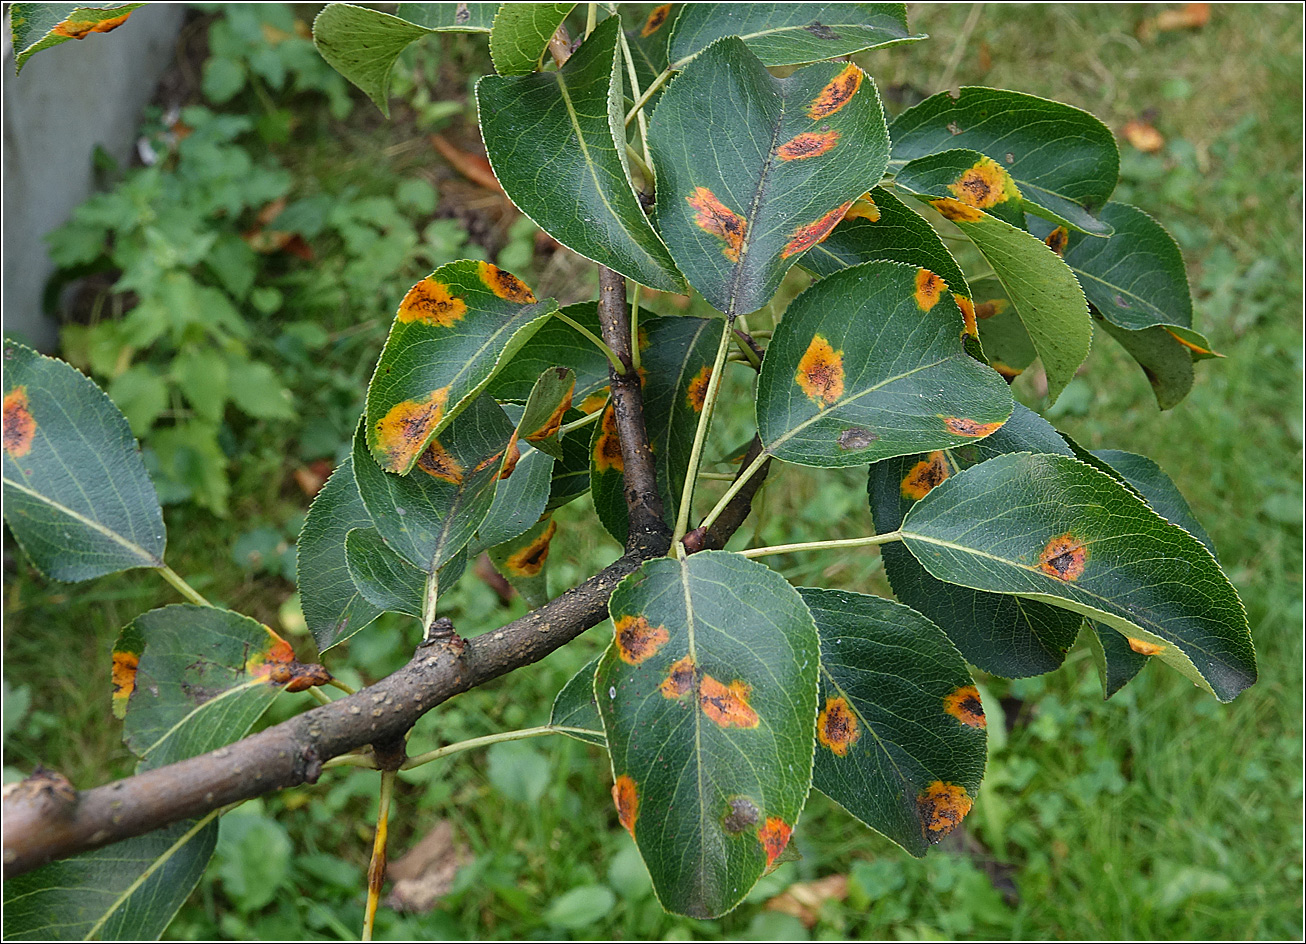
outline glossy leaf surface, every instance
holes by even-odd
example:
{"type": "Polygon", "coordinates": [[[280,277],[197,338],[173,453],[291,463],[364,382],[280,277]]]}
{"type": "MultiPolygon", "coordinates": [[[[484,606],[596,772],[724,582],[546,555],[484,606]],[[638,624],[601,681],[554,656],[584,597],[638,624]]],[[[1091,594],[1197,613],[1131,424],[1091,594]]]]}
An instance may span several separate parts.
{"type": "Polygon", "coordinates": [[[109,32],[126,23],[132,12],[145,4],[139,2],[129,3],[107,3],[96,6],[84,6],[74,3],[26,3],[11,3],[9,19],[16,69],[19,73],[27,60],[36,53],[73,39],[84,39],[92,34],[109,32]]]}
{"type": "Polygon", "coordinates": [[[530,608],[534,608],[541,605],[549,599],[547,574],[547,562],[552,539],[557,529],[557,523],[547,516],[516,537],[490,548],[489,555],[498,570],[521,595],[530,608]]]}
{"type": "Polygon", "coordinates": [[[900,114],[891,125],[894,167],[933,153],[959,148],[973,149],[993,159],[1013,178],[1025,200],[1042,209],[1048,215],[1093,235],[1109,235],[1111,227],[1094,216],[1106,204],[1118,180],[1119,153],[1110,130],[1097,118],[1077,108],[1022,93],[978,87],[962,87],[956,95],[942,91],[900,114]]]}
{"type": "Polygon", "coordinates": [[[670,255],[647,218],[632,185],[626,159],[623,96],[623,70],[618,45],[620,18],[608,17],[559,70],[520,76],[485,76],[476,85],[483,141],[496,176],[515,205],[533,221],[565,246],[636,281],[662,291],[681,292],[686,288],[670,255]]]}
{"type": "Polygon", "coordinates": [[[423,612],[427,574],[409,563],[387,546],[376,528],[358,528],[350,531],[346,538],[346,560],[349,575],[359,591],[368,602],[386,611],[398,612],[420,618],[423,612]]]}
{"type": "Polygon", "coordinates": [[[125,417],[92,381],[69,365],[7,339],[4,343],[3,456],[4,519],[37,569],[55,580],[81,581],[129,568],[162,566],[166,537],[159,502],[125,417]]]}
{"type": "Polygon", "coordinates": [[[538,303],[529,288],[513,275],[486,262],[464,260],[444,265],[409,291],[401,305],[367,392],[367,445],[378,463],[389,472],[408,473],[431,440],[439,435],[556,308],[552,299],[538,303]]]}
{"type": "MultiPolygon", "coordinates": [[[[609,361],[601,350],[572,326],[557,318],[551,318],[538,328],[494,377],[487,389],[499,400],[525,402],[541,376],[550,368],[563,367],[571,369],[575,378],[572,403],[579,408],[590,397],[606,389],[609,383],[609,361]]],[[[584,302],[563,308],[560,312],[596,335],[601,335],[596,302],[584,302]]]]}
{"type": "MultiPolygon", "coordinates": [[[[885,573],[897,598],[940,626],[968,661],[987,672],[1011,678],[1042,674],[1060,667],[1084,620],[1079,615],[1042,602],[967,588],[935,579],[900,543],[880,547],[885,573]]],[[[1018,402],[1009,420],[992,435],[969,446],[885,460],[871,466],[868,481],[870,507],[877,532],[886,533],[897,530],[907,512],[936,485],[972,464],[1012,452],[1042,452],[1070,455],[1070,449],[1050,424],[1018,402]]]]}
{"type": "Polygon", "coordinates": [[[389,118],[389,91],[393,67],[402,52],[414,41],[432,33],[432,29],[390,14],[346,3],[330,3],[317,16],[313,25],[314,42],[323,59],[370,98],[385,116],[389,118]]]}
{"type": "Polygon", "coordinates": [[[905,4],[869,3],[691,3],[677,18],[670,42],[670,56],[679,70],[717,39],[737,35],[766,66],[795,65],[846,56],[856,52],[926,38],[909,32],[905,4]]]}
{"type": "Polygon", "coordinates": [[[908,513],[900,530],[907,547],[936,578],[992,592],[1012,593],[1072,609],[1155,648],[1155,655],[1225,702],[1256,681],[1255,655],[1242,603],[1209,551],[1183,529],[1166,522],[1138,498],[1108,476],[1065,456],[1020,454],[997,457],[958,474],[937,486],[908,513]]]}
{"type": "Polygon", "coordinates": [[[494,19],[490,35],[490,54],[499,75],[525,75],[535,70],[546,50],[550,39],[574,6],[574,3],[506,3],[501,5],[494,19]]]}
{"type": "Polygon", "coordinates": [[[965,354],[961,340],[963,315],[941,279],[924,269],[892,262],[870,262],[835,273],[812,286],[789,305],[764,358],[757,394],[757,424],[766,452],[787,461],[822,467],[854,466],[898,455],[962,444],[992,433],[1010,416],[1013,402],[1007,384],[994,372],[965,354]]]}
{"type": "Polygon", "coordinates": [[[573,732],[564,732],[570,737],[602,747],[607,747],[594,689],[594,679],[599,660],[595,659],[588,663],[573,676],[554,699],[550,720],[551,725],[582,729],[594,733],[585,735],[573,732]]]}
{"type": "Polygon", "coordinates": [[[961,656],[939,628],[910,608],[877,597],[841,591],[806,588],[799,590],[817,625],[821,643],[820,693],[813,785],[871,827],[918,857],[958,825],[971,807],[983,776],[986,757],[986,721],[980,698],[961,656]]]}
{"type": "Polygon", "coordinates": [[[887,162],[888,140],[875,84],[853,64],[824,63],[802,68],[786,79],[774,79],[740,39],[727,37],[710,45],[667,87],[649,126],[649,143],[657,174],[657,222],[680,270],[714,307],[732,317],[761,308],[771,298],[786,271],[837,224],[852,201],[877,183],[887,162]]]}
{"type": "Polygon", "coordinates": [[[519,439],[557,458],[561,456],[561,448],[557,438],[564,417],[572,406],[575,388],[575,373],[568,367],[553,367],[543,372],[535,384],[517,421],[517,430],[519,439]]]}
{"type": "Polygon", "coordinates": [[[616,630],[613,644],[601,658],[594,688],[611,752],[619,818],[635,838],[665,910],[700,917],[718,916],[735,907],[787,844],[810,787],[819,645],[810,614],[795,590],[770,569],[733,554],[709,551],[682,560],[650,560],[618,586],[609,602],[616,630]]]}

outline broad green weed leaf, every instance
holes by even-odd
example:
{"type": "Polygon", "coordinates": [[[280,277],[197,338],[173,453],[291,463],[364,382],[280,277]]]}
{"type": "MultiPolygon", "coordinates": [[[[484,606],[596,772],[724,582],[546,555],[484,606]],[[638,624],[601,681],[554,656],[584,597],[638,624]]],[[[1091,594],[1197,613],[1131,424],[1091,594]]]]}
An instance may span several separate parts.
{"type": "Polygon", "coordinates": [[[376,528],[358,528],[350,531],[346,537],[345,554],[349,575],[359,591],[368,602],[386,611],[399,612],[418,618],[423,615],[427,574],[409,563],[388,547],[376,528]]]}
{"type": "Polygon", "coordinates": [[[383,611],[365,598],[348,573],[345,542],[351,529],[372,528],[372,522],[358,492],[350,455],[335,469],[311,505],[297,544],[297,578],[305,620],[321,651],[325,651],[371,623],[383,611]]]}
{"type": "Polygon", "coordinates": [[[557,529],[557,523],[547,516],[532,527],[508,541],[490,548],[489,555],[496,567],[519,593],[531,609],[540,606],[549,599],[546,570],[551,541],[557,529]]]}
{"type": "Polygon", "coordinates": [[[996,457],[948,478],[912,508],[900,529],[905,546],[938,579],[993,592],[1010,593],[1064,607],[1103,623],[1155,650],[1154,654],[1222,701],[1229,701],[1256,680],[1256,661],[1242,602],[1208,550],[1182,528],[1168,523],[1112,478],[1068,457],[1020,453],[996,457]]]}
{"type": "Polygon", "coordinates": [[[485,76],[476,84],[482,134],[490,164],[508,196],[527,216],[565,246],[636,281],[662,291],[683,292],[686,286],[669,253],[647,218],[632,185],[626,158],[623,95],[624,70],[618,47],[620,18],[608,17],[558,71],[517,76],[485,76]]]}
{"type": "Polygon", "coordinates": [[[924,39],[924,35],[912,35],[908,28],[905,4],[871,3],[691,3],[676,19],[670,42],[670,56],[676,69],[683,69],[689,61],[718,39],[737,35],[766,66],[795,65],[836,58],[869,49],[924,39]]]}
{"type": "Polygon", "coordinates": [[[392,70],[400,54],[414,41],[435,31],[399,17],[347,3],[330,3],[317,16],[313,25],[314,42],[323,59],[348,80],[368,95],[385,116],[389,117],[389,92],[392,70]]]}
{"type": "Polygon", "coordinates": [[[615,781],[613,792],[620,820],[633,835],[651,875],[660,903],[670,912],[705,918],[732,910],[786,847],[810,787],[819,650],[815,626],[800,596],[776,572],[731,553],[707,551],[679,560],[650,560],[617,587],[610,602],[616,637],[599,662],[594,689],[611,753],[615,781]]]}
{"type": "Polygon", "coordinates": [[[891,168],[940,151],[963,148],[981,152],[1002,167],[1014,181],[1025,201],[1038,208],[1035,212],[1094,235],[1106,236],[1111,227],[1094,216],[1107,202],[1118,181],[1119,154],[1111,132],[1099,119],[1077,108],[1022,93],[978,87],[962,87],[957,93],[941,92],[898,115],[889,131],[893,144],[891,168]]]}
{"type": "Polygon", "coordinates": [[[786,461],[822,467],[853,466],[899,455],[962,444],[991,434],[1011,415],[1013,401],[1006,383],[996,373],[966,355],[961,342],[965,319],[941,278],[926,269],[879,260],[849,268],[822,279],[794,300],[776,329],[763,364],[757,395],[757,424],[766,453],[786,461]]]}
{"type": "Polygon", "coordinates": [[[986,757],[985,717],[980,698],[961,656],[938,627],[910,608],[880,598],[842,591],[803,588],[799,591],[811,612],[820,635],[821,665],[813,785],[862,821],[918,857],[958,825],[971,808],[983,775],[986,757]]]}
{"type": "Polygon", "coordinates": [[[162,567],[166,536],[159,502],[126,419],[94,383],[71,366],[5,338],[4,344],[3,453],[4,518],[34,566],[51,578],[63,581],[81,581],[133,567],[162,567]]]}
{"type": "Polygon", "coordinates": [[[496,70],[500,75],[525,75],[534,71],[540,63],[550,39],[569,13],[575,7],[575,3],[504,3],[494,18],[490,35],[490,54],[496,70]]]}
{"type": "Polygon", "coordinates": [[[530,289],[516,277],[490,263],[464,260],[442,266],[406,293],[367,391],[367,446],[379,464],[389,472],[408,473],[429,444],[487,384],[496,372],[557,308],[553,299],[538,303],[530,289]]]}
{"type": "MultiPolygon", "coordinates": [[[[897,598],[938,625],[969,662],[988,672],[1008,678],[1027,677],[1052,671],[1061,665],[1083,622],[1079,615],[1044,603],[947,584],[930,575],[902,545],[895,543],[880,547],[885,573],[897,598]]],[[[1049,423],[1018,402],[1009,420],[992,435],[971,445],[888,460],[871,465],[868,480],[868,498],[876,531],[886,533],[897,530],[907,512],[936,485],[962,469],[996,456],[1012,452],[1042,452],[1069,455],[1072,451],[1049,423]]]]}
{"type": "Polygon", "coordinates": [[[599,660],[595,659],[588,663],[572,677],[555,698],[550,719],[550,725],[581,729],[593,733],[587,734],[564,732],[570,737],[606,748],[606,741],[594,691],[594,680],[599,660]]]}
{"type": "Polygon", "coordinates": [[[73,39],[82,40],[95,33],[107,33],[126,23],[132,12],[145,3],[108,3],[93,7],[70,3],[26,3],[11,3],[9,14],[16,70],[16,75],[29,58],[38,52],[73,39]]]}
{"type": "Polygon", "coordinates": [[[851,63],[823,63],[802,68],[783,80],[774,78],[740,39],[727,37],[710,45],[666,88],[650,123],[649,142],[657,178],[657,223],[679,269],[713,306],[731,318],[758,309],[769,301],[787,270],[834,228],[855,199],[877,183],[887,162],[888,140],[875,83],[851,63]]]}
{"type": "Polygon", "coordinates": [[[433,2],[429,3],[400,3],[396,12],[399,17],[413,23],[435,30],[455,32],[490,32],[494,18],[501,4],[478,2],[433,2]]]}

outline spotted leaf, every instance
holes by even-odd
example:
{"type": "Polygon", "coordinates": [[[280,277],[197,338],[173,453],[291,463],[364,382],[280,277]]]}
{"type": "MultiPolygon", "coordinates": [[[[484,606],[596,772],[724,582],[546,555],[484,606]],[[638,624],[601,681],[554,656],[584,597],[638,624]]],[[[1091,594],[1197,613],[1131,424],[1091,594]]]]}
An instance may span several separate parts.
{"type": "Polygon", "coordinates": [[[408,21],[431,29],[455,32],[475,32],[490,33],[495,15],[502,4],[489,2],[443,2],[439,3],[400,3],[395,15],[408,21]]]}
{"type": "Polygon", "coordinates": [[[616,625],[647,627],[640,638],[667,637],[639,659],[623,658],[621,629],[599,663],[593,686],[611,753],[619,818],[636,840],[664,909],[697,917],[715,917],[732,909],[784,850],[808,793],[813,752],[812,721],[815,716],[819,644],[811,617],[796,591],[770,569],[730,553],[706,551],[681,560],[651,560],[616,587],[609,604],[616,625]]]}
{"type": "Polygon", "coordinates": [[[528,605],[533,608],[541,605],[549,599],[547,573],[547,564],[552,540],[557,530],[557,524],[551,516],[547,516],[520,534],[489,549],[489,555],[498,570],[521,595],[528,605]]]}
{"type": "Polygon", "coordinates": [[[550,39],[575,5],[571,3],[503,3],[494,18],[490,36],[490,54],[499,75],[527,75],[538,67],[546,51],[550,39]]]}
{"type": "Polygon", "coordinates": [[[986,761],[985,717],[982,704],[962,658],[939,628],[910,608],[876,597],[842,591],[803,588],[799,591],[812,614],[820,634],[821,662],[813,785],[861,820],[918,857],[957,824],[930,800],[931,790],[951,785],[968,804],[977,794],[986,761]]]}
{"type": "Polygon", "coordinates": [[[124,25],[134,11],[145,4],[139,2],[127,3],[106,3],[92,7],[71,3],[25,3],[12,3],[10,10],[10,22],[16,71],[19,72],[30,57],[38,52],[74,39],[81,40],[94,34],[107,33],[124,25]]]}

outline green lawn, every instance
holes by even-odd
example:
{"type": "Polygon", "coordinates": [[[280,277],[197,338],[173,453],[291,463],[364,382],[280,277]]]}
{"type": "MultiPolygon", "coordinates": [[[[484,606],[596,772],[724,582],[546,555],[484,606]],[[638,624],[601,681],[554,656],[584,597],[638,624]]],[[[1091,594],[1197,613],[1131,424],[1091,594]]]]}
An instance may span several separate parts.
{"type": "MultiPolygon", "coordinates": [[[[561,737],[511,743],[426,766],[401,777],[391,829],[392,860],[447,817],[466,858],[449,893],[431,914],[380,913],[377,937],[793,938],[1300,938],[1302,934],[1302,17],[1297,6],[1216,5],[1208,27],[1138,40],[1134,27],[1158,6],[922,6],[912,10],[913,26],[932,40],[876,52],[861,59],[892,103],[909,87],[928,94],[951,82],[1023,90],[1087,108],[1115,129],[1145,113],[1168,142],[1154,155],[1123,146],[1119,199],[1137,204],[1171,228],[1185,253],[1195,300],[1195,324],[1226,358],[1201,362],[1193,393],[1173,411],[1159,412],[1144,376],[1107,337],[1099,335],[1087,366],[1048,417],[1086,446],[1146,453],[1170,473],[1208,530],[1247,609],[1262,672],[1258,684],[1224,707],[1160,664],[1150,666],[1118,696],[1104,703],[1089,651],[1077,648],[1058,673],[1016,682],[979,676],[989,719],[990,757],[985,785],[967,824],[925,860],[914,860],[814,794],[793,840],[802,857],[767,877],[738,911],[712,923],[664,916],[611,803],[607,754],[561,737]],[[847,875],[845,895],[817,907],[811,927],[762,905],[794,883],[847,875]]],[[[358,933],[377,784],[376,773],[331,771],[318,783],[248,804],[231,818],[212,869],[168,933],[179,938],[349,937],[358,933]]],[[[108,708],[108,655],[119,628],[142,610],[173,600],[167,586],[150,575],[119,575],[76,588],[45,582],[7,542],[4,639],[6,690],[5,766],[27,772],[40,760],[87,787],[132,767],[108,708]]],[[[231,544],[256,521],[282,526],[307,504],[247,473],[237,478],[233,516],[225,521],[180,505],[169,510],[170,562],[208,596],[294,633],[293,586],[279,577],[251,574],[232,559],[231,544]]],[[[553,694],[609,639],[605,625],[542,662],[447,703],[418,723],[409,752],[546,721],[553,694]]],[[[775,471],[760,500],[762,524],[739,539],[768,544],[869,533],[862,471],[775,471]]],[[[584,499],[563,510],[550,562],[556,592],[597,569],[617,554],[584,499]]],[[[412,621],[389,617],[330,655],[332,669],[356,682],[377,678],[404,663],[417,639],[412,621]]],[[[877,554],[779,556],[770,563],[795,582],[887,592],[877,554]]],[[[452,591],[450,611],[460,626],[490,630],[519,614],[471,576],[452,591]]],[[[748,378],[741,368],[714,440],[719,456],[748,436],[748,378]]],[[[304,166],[333,166],[321,144],[305,149],[304,166]]],[[[288,695],[267,720],[280,720],[308,702],[288,695]]],[[[1016,392],[1037,407],[1032,379],[1021,377],[1016,392]]]]}

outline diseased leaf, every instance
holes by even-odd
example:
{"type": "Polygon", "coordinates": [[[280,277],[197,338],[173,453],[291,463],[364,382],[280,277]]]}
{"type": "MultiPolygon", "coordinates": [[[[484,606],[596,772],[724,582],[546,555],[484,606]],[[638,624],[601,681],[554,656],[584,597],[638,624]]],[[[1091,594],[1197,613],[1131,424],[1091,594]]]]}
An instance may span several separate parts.
{"type": "Polygon", "coordinates": [[[324,60],[369,97],[385,116],[389,117],[389,91],[392,70],[401,53],[414,41],[435,31],[397,16],[346,3],[330,3],[318,14],[313,25],[314,42],[324,60]]]}
{"type": "Polygon", "coordinates": [[[763,363],[757,394],[757,421],[765,452],[786,461],[822,467],[853,466],[895,456],[962,444],[993,433],[1010,416],[1013,402],[1007,384],[996,373],[967,356],[961,342],[965,319],[942,279],[925,269],[879,260],[846,269],[822,279],[793,301],[776,330],[763,363]]]}
{"type": "Polygon", "coordinates": [[[551,542],[558,525],[550,516],[546,516],[521,534],[489,549],[489,555],[498,570],[521,595],[530,608],[536,608],[549,600],[546,566],[551,542]]]}
{"type": "MultiPolygon", "coordinates": [[[[928,573],[906,548],[895,542],[880,547],[885,573],[897,598],[940,626],[968,661],[985,671],[1008,678],[1026,677],[1053,671],[1062,664],[1080,629],[1083,617],[1046,603],[972,589],[940,581],[928,573]]],[[[1042,452],[1070,455],[1071,450],[1048,422],[1018,402],[1009,420],[995,433],[973,444],[940,451],[891,459],[871,465],[868,480],[869,505],[877,532],[896,532],[909,509],[935,486],[962,469],[996,456],[1014,452],[1042,452]]]]}
{"type": "MultiPolygon", "coordinates": [[[[563,440],[563,458],[556,462],[554,466],[546,512],[551,512],[588,492],[590,487],[590,466],[592,450],[590,431],[582,428],[567,435],[563,440]]],[[[582,418],[583,414],[573,410],[565,419],[569,422],[582,418]]],[[[602,410],[607,398],[595,408],[602,410]]]]}
{"type": "MultiPolygon", "coordinates": [[[[668,41],[671,30],[671,24],[679,13],[678,5],[666,3],[654,7],[642,23],[635,27],[625,31],[627,43],[641,92],[649,88],[650,84],[668,67],[668,41]]],[[[661,90],[657,90],[644,106],[644,114],[651,114],[660,98],[661,90]]],[[[635,99],[631,96],[631,105],[635,99]]]]}
{"type": "Polygon", "coordinates": [[[40,354],[7,338],[4,342],[3,455],[4,517],[23,550],[41,572],[58,581],[81,581],[133,567],[162,567],[166,535],[159,502],[125,417],[91,380],[66,363],[40,354]]]}
{"type": "Polygon", "coordinates": [[[820,635],[821,665],[813,785],[858,818],[917,857],[955,828],[971,808],[983,775],[986,757],[986,720],[980,698],[960,655],[937,626],[910,608],[876,597],[842,591],[802,588],[799,592],[811,612],[820,635]]]}
{"type": "Polygon", "coordinates": [[[957,148],[917,158],[898,168],[893,183],[907,192],[931,197],[952,199],[968,207],[982,210],[1019,228],[1025,228],[1026,209],[1038,209],[1027,204],[1015,182],[1000,163],[974,150],[957,148]]]}
{"type": "Polygon", "coordinates": [[[489,382],[502,363],[506,363],[557,308],[552,298],[538,303],[530,289],[513,275],[489,263],[464,260],[444,265],[409,291],[401,305],[367,391],[367,444],[376,461],[389,472],[408,473],[429,444],[489,382]]]}
{"type": "Polygon", "coordinates": [[[551,489],[554,458],[525,444],[520,444],[521,455],[510,477],[497,483],[493,502],[468,549],[470,554],[474,556],[490,548],[512,540],[533,527],[545,513],[551,489]]]}
{"type": "Polygon", "coordinates": [[[620,18],[610,17],[602,22],[558,71],[517,76],[484,76],[476,85],[482,135],[495,175],[512,201],[528,217],[565,246],[636,281],[662,291],[683,292],[686,286],[668,251],[647,218],[632,185],[626,156],[623,97],[624,75],[618,45],[620,18]]]}
{"type": "Polygon", "coordinates": [[[653,559],[619,585],[609,601],[615,627],[615,641],[600,659],[594,687],[612,758],[617,815],[636,840],[664,909],[697,917],[716,917],[734,908],[786,847],[810,786],[819,645],[810,614],[797,593],[776,572],[732,553],[708,551],[681,560],[653,559]]]}
{"type": "Polygon", "coordinates": [[[1105,205],[1118,181],[1119,154],[1111,131],[1095,117],[1077,108],[1022,93],[978,87],[963,87],[955,94],[942,91],[900,114],[892,123],[889,134],[893,142],[892,168],[937,152],[960,148],[973,149],[992,159],[1012,177],[1024,200],[1036,207],[1035,212],[1094,235],[1105,236],[1111,232],[1110,226],[1093,216],[1105,205]]]}
{"type": "Polygon", "coordinates": [[[296,566],[303,613],[320,651],[325,651],[359,631],[379,616],[382,610],[364,597],[349,574],[345,543],[350,530],[372,528],[372,522],[358,492],[350,455],[335,469],[311,505],[297,544],[296,566]]]}
{"type": "Polygon", "coordinates": [[[1162,410],[1168,410],[1179,404],[1191,389],[1194,380],[1193,355],[1164,325],[1133,331],[1121,328],[1099,316],[1094,322],[1116,341],[1139,365],[1153,390],[1158,406],[1162,410]]]}
{"type": "Polygon", "coordinates": [[[912,35],[908,28],[905,4],[871,3],[688,3],[675,23],[670,42],[670,55],[676,69],[683,69],[689,61],[718,39],[737,35],[766,66],[805,64],[845,56],[864,50],[924,39],[925,35],[912,35]]]}
{"type": "Polygon", "coordinates": [[[596,658],[587,664],[572,677],[555,698],[550,719],[550,725],[580,729],[593,733],[583,734],[572,731],[563,733],[578,740],[607,748],[594,690],[594,677],[600,660],[596,658]]]}
{"type": "Polygon", "coordinates": [[[975,281],[971,285],[977,326],[989,364],[1009,382],[1022,373],[1037,359],[1038,355],[1016,311],[999,282],[989,278],[975,281]]]}
{"type": "Polygon", "coordinates": [[[1155,654],[1222,701],[1229,701],[1256,680],[1256,662],[1245,612],[1235,591],[1207,549],[1183,529],[1168,523],[1112,478],[1066,456],[1017,454],[996,457],[962,472],[937,486],[908,513],[900,530],[906,547],[938,579],[992,592],[1011,593],[1061,606],[1095,619],[1155,649],[1155,654]]]}
{"type": "Polygon", "coordinates": [[[1103,689],[1104,699],[1109,699],[1137,676],[1149,661],[1149,657],[1133,649],[1128,638],[1108,627],[1090,620],[1085,623],[1084,635],[1098,670],[1103,689]]]}
{"type": "Polygon", "coordinates": [[[490,35],[490,54],[499,75],[525,75],[536,69],[546,51],[549,40],[575,5],[574,3],[507,3],[501,5],[494,19],[490,35]]]}
{"type": "Polygon", "coordinates": [[[553,367],[542,373],[532,390],[517,424],[518,438],[556,458],[560,458],[561,450],[558,433],[566,413],[571,409],[575,387],[575,373],[568,367],[553,367]]]}
{"type": "Polygon", "coordinates": [[[70,3],[41,3],[22,2],[11,4],[9,14],[16,70],[17,75],[31,55],[73,39],[82,40],[93,34],[109,32],[126,23],[132,12],[145,4],[139,2],[127,3],[104,3],[93,7],[70,3]]]}
{"type": "MultiPolygon", "coordinates": [[[[701,413],[722,328],[721,320],[684,317],[655,318],[641,324],[644,416],[657,471],[659,493],[662,499],[665,519],[670,524],[675,522],[694,436],[701,413]]],[[[608,406],[593,431],[590,479],[596,511],[605,528],[623,545],[628,533],[627,505],[624,496],[624,468],[613,406],[608,406]]]]}
{"type": "Polygon", "coordinates": [[[804,67],[783,80],[772,77],[741,40],[727,37],[710,45],[667,87],[649,126],[649,142],[657,177],[657,222],[678,268],[715,308],[731,317],[761,308],[771,298],[788,268],[828,234],[855,199],[877,183],[887,162],[888,140],[876,86],[853,64],[825,63],[804,67]]]}
{"type": "Polygon", "coordinates": [[[388,547],[377,530],[369,527],[351,530],[346,537],[346,561],[350,578],[368,602],[386,611],[399,612],[418,618],[422,618],[427,574],[409,563],[388,547]]]}
{"type": "MultiPolygon", "coordinates": [[[[548,370],[555,367],[569,367],[575,375],[574,402],[579,408],[589,398],[602,391],[605,399],[609,380],[609,360],[599,348],[570,325],[558,318],[551,318],[542,324],[496,374],[487,389],[497,400],[526,402],[538,379],[548,370]]],[[[596,301],[567,306],[560,311],[599,337],[600,331],[596,301]]]]}
{"type": "Polygon", "coordinates": [[[490,32],[494,18],[501,4],[477,2],[432,2],[428,3],[400,3],[396,12],[399,17],[413,23],[435,30],[454,32],[490,32]]]}

